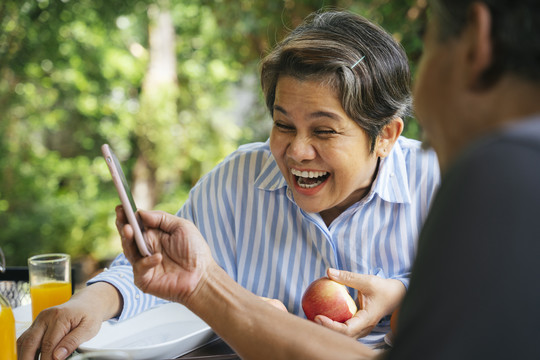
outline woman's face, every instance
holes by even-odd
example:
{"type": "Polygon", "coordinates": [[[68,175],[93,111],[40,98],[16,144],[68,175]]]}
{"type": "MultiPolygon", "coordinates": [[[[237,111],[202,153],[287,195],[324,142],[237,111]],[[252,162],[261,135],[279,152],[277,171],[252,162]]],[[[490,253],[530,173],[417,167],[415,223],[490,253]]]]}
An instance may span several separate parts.
{"type": "Polygon", "coordinates": [[[288,76],[283,76],[278,79],[273,114],[274,123],[270,138],[270,147],[280,169],[293,193],[296,203],[307,212],[318,212],[328,224],[351,205],[359,200],[369,191],[377,165],[376,152],[369,154],[370,143],[366,132],[346,114],[335,92],[330,88],[316,81],[304,81],[288,76]]]}

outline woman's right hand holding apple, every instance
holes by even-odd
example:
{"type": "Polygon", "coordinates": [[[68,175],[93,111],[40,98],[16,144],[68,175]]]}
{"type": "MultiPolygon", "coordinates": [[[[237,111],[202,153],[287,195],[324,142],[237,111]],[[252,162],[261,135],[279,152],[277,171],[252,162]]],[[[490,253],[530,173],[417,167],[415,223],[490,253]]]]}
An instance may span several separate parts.
{"type": "Polygon", "coordinates": [[[403,298],[406,291],[405,287],[401,281],[393,279],[386,279],[373,275],[358,274],[342,270],[328,269],[327,274],[329,278],[346,286],[357,289],[359,293],[359,303],[358,312],[350,319],[342,323],[333,321],[327,317],[320,315],[316,316],[315,321],[324,326],[355,338],[359,338],[368,335],[384,316],[390,314],[396,309],[403,298]]]}

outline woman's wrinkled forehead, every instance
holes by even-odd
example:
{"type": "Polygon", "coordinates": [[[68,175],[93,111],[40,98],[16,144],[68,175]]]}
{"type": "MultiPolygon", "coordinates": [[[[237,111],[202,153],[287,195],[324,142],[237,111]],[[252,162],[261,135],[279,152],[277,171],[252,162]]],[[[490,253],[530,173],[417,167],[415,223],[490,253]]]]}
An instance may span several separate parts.
{"type": "Polygon", "coordinates": [[[331,90],[337,94],[335,95],[339,95],[338,91],[339,87],[338,85],[339,77],[334,74],[322,74],[318,73],[308,74],[300,74],[294,73],[290,74],[284,72],[279,75],[277,80],[277,84],[279,84],[280,80],[284,78],[292,78],[301,82],[311,82],[320,86],[331,90]]]}
{"type": "Polygon", "coordinates": [[[284,71],[279,74],[276,84],[279,84],[280,79],[287,77],[291,77],[297,80],[302,81],[308,81],[312,82],[317,83],[322,87],[324,87],[330,90],[335,94],[337,98],[341,98],[340,76],[336,73],[327,73],[315,72],[311,73],[307,72],[302,73],[294,72],[290,72],[284,71]]]}

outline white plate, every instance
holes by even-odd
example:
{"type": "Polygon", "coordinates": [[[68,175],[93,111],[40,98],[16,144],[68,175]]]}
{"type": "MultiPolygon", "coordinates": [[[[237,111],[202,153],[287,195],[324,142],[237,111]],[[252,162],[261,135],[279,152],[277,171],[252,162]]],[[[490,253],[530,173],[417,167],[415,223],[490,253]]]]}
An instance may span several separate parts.
{"type": "Polygon", "coordinates": [[[184,306],[176,303],[168,303],[142,313],[130,319],[120,322],[104,322],[99,332],[95,337],[79,346],[78,352],[85,352],[108,351],[114,350],[126,352],[135,360],[174,358],[182,355],[204,345],[215,338],[214,333],[208,325],[184,306]]]}

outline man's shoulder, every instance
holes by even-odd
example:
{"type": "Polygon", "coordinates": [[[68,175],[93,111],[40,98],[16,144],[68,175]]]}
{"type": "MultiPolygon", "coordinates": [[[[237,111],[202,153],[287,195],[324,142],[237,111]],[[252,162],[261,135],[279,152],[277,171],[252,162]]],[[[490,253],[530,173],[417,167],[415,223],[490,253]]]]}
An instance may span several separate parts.
{"type": "Polygon", "coordinates": [[[538,193],[536,190],[540,181],[540,130],[540,119],[532,122],[517,123],[508,128],[502,129],[478,141],[462,154],[447,174],[448,181],[458,182],[460,188],[471,187],[478,192],[500,190],[497,194],[498,198],[510,196],[514,197],[523,195],[527,197],[534,193],[538,193]]]}
{"type": "Polygon", "coordinates": [[[531,147],[536,149],[540,149],[540,115],[536,115],[531,117],[520,120],[510,126],[502,131],[499,136],[502,140],[519,143],[524,146],[531,147]]]}
{"type": "Polygon", "coordinates": [[[510,126],[503,128],[496,132],[480,140],[465,153],[465,158],[472,162],[493,162],[493,165],[506,166],[517,163],[524,159],[530,160],[536,158],[540,158],[540,117],[533,117],[518,121],[510,126]]]}

